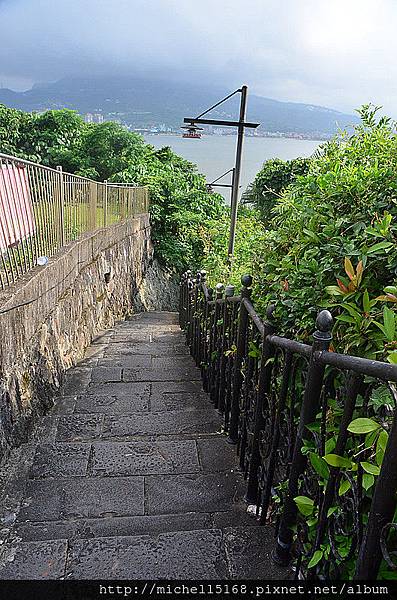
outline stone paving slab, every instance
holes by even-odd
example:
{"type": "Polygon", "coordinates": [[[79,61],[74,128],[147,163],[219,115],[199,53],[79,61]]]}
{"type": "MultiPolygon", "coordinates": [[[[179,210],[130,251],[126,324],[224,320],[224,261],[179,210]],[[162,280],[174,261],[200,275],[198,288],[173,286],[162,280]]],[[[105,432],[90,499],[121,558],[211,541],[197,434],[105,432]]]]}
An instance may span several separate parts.
{"type": "Polygon", "coordinates": [[[149,323],[163,323],[167,325],[172,324],[179,324],[179,317],[178,313],[170,311],[151,311],[144,313],[138,313],[129,317],[126,321],[122,322],[125,326],[131,323],[135,323],[135,321],[149,323]]]}
{"type": "MultiPolygon", "coordinates": [[[[105,415],[101,414],[88,414],[90,415],[78,414],[80,415],[63,416],[59,417],[57,426],[56,439],[57,442],[63,442],[84,441],[96,439],[101,437],[105,415]]],[[[120,417],[122,423],[124,419],[120,417]]]]}
{"type": "Polygon", "coordinates": [[[200,468],[198,459],[196,442],[192,440],[182,441],[140,442],[121,443],[102,442],[93,444],[92,467],[92,475],[97,476],[118,476],[187,473],[199,472],[200,468]]]}
{"type": "Polygon", "coordinates": [[[66,540],[53,540],[51,541],[43,541],[24,543],[19,544],[18,546],[9,548],[7,559],[0,568],[0,579],[4,580],[11,579],[33,579],[38,580],[59,579],[64,578],[68,545],[66,540]]]}
{"type": "Polygon", "coordinates": [[[216,512],[212,514],[213,520],[212,528],[221,529],[235,527],[257,527],[259,524],[257,519],[251,514],[247,514],[247,505],[241,505],[241,503],[235,505],[232,509],[224,511],[216,512]]]}
{"type": "Polygon", "coordinates": [[[100,367],[115,367],[123,369],[128,368],[152,368],[152,356],[149,354],[127,354],[125,355],[121,354],[117,354],[111,357],[105,357],[100,360],[100,367]]]}
{"type": "MultiPolygon", "coordinates": [[[[89,519],[73,519],[66,521],[31,522],[18,524],[15,530],[15,535],[23,541],[35,541],[67,538],[77,539],[120,536],[148,535],[176,531],[203,529],[210,529],[214,520],[213,514],[205,513],[186,513],[173,515],[151,515],[89,519]]],[[[227,526],[231,526],[231,520],[226,520],[227,526]]]]}
{"type": "MultiPolygon", "coordinates": [[[[122,397],[128,396],[131,397],[149,397],[151,390],[150,382],[127,383],[129,382],[98,382],[96,383],[90,383],[86,391],[87,395],[122,397]]],[[[131,412],[134,410],[131,407],[131,412]]]]}
{"type": "Polygon", "coordinates": [[[122,377],[123,369],[119,367],[111,366],[104,366],[101,361],[100,366],[92,368],[91,384],[115,382],[122,382],[122,377]]]}
{"type": "Polygon", "coordinates": [[[229,473],[204,473],[204,474],[156,476],[148,476],[145,480],[146,514],[153,514],[182,513],[189,512],[213,512],[230,510],[235,503],[242,502],[245,489],[242,481],[229,473]]]}
{"type": "Polygon", "coordinates": [[[54,444],[56,441],[56,436],[58,424],[58,421],[61,417],[55,414],[50,413],[42,418],[38,429],[36,434],[41,443],[49,443],[54,444]]]}
{"type": "Polygon", "coordinates": [[[103,439],[122,439],[137,436],[185,435],[211,433],[220,429],[221,421],[220,416],[213,410],[207,408],[200,410],[195,409],[189,410],[179,410],[157,413],[152,412],[145,414],[143,413],[132,416],[128,415],[124,416],[105,416],[103,425],[102,436],[103,439]]]}
{"type": "Polygon", "coordinates": [[[236,447],[227,443],[227,437],[224,433],[223,435],[213,436],[209,438],[203,439],[197,441],[200,463],[204,471],[214,472],[218,471],[237,470],[236,447]]]}
{"type": "Polygon", "coordinates": [[[190,356],[154,356],[152,359],[152,365],[151,365],[153,369],[169,369],[180,368],[191,367],[198,370],[192,357],[190,356]]]}
{"type": "Polygon", "coordinates": [[[208,399],[208,397],[203,391],[201,381],[197,380],[193,381],[181,381],[167,382],[169,381],[161,382],[153,382],[151,388],[151,396],[160,396],[164,394],[202,394],[203,397],[208,399]]]}
{"type": "Polygon", "coordinates": [[[70,396],[76,394],[81,393],[87,388],[91,381],[92,368],[87,367],[80,367],[71,370],[66,374],[65,381],[61,391],[64,396],[70,396]]]}
{"type": "Polygon", "coordinates": [[[228,573],[225,554],[222,545],[222,533],[218,530],[198,530],[200,531],[173,532],[152,536],[112,538],[104,538],[93,540],[78,540],[71,542],[66,570],[68,579],[104,579],[104,565],[106,565],[106,578],[112,579],[224,579],[228,573]]]}
{"type": "Polygon", "coordinates": [[[37,521],[60,520],[70,518],[76,518],[110,516],[123,516],[144,514],[144,484],[143,477],[115,478],[81,478],[34,480],[29,481],[26,488],[24,505],[21,509],[18,519],[19,523],[27,520],[37,521]]]}
{"type": "Polygon", "coordinates": [[[196,367],[183,367],[172,369],[123,369],[123,381],[128,382],[163,382],[161,381],[170,382],[178,382],[185,381],[190,383],[196,381],[201,382],[201,377],[200,372],[196,367]]]}
{"type": "Polygon", "coordinates": [[[224,530],[224,541],[229,563],[230,573],[231,578],[236,579],[258,580],[263,578],[270,579],[278,579],[283,580],[291,578],[291,574],[290,570],[274,564],[271,558],[271,553],[275,544],[274,530],[270,528],[257,526],[259,527],[241,528],[229,528],[224,530]]]}
{"type": "Polygon", "coordinates": [[[90,445],[84,444],[41,444],[37,447],[34,459],[33,464],[30,470],[30,478],[61,477],[82,477],[86,475],[90,453],[90,445]]]}
{"type": "Polygon", "coordinates": [[[101,334],[100,334],[93,339],[91,343],[91,346],[107,346],[109,343],[111,339],[112,335],[112,331],[110,329],[107,333],[105,332],[101,334]]]}
{"type": "Polygon", "coordinates": [[[135,343],[127,346],[122,343],[113,343],[104,349],[104,354],[105,358],[121,355],[123,356],[142,355],[150,354],[152,357],[155,356],[161,357],[166,353],[176,356],[190,356],[190,352],[187,346],[183,342],[165,345],[162,343],[135,343]]]}
{"type": "Polygon", "coordinates": [[[84,414],[96,413],[103,414],[128,414],[148,411],[149,407],[149,401],[150,397],[149,390],[144,394],[128,394],[128,392],[117,396],[113,395],[87,395],[77,397],[74,412],[84,414]]]}
{"type": "Polygon", "coordinates": [[[157,413],[171,411],[175,412],[179,409],[188,410],[203,410],[210,409],[214,410],[212,405],[208,397],[203,391],[195,392],[182,392],[158,394],[152,393],[150,400],[151,411],[157,413]]]}

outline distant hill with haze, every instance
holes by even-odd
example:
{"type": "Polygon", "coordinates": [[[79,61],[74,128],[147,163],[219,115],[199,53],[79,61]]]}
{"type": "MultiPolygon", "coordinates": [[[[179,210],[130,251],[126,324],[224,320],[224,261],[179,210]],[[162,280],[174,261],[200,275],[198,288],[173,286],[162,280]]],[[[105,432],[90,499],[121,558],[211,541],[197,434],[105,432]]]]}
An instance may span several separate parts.
{"type": "MultiPolygon", "coordinates": [[[[0,103],[26,111],[42,111],[50,109],[70,108],[82,114],[91,113],[98,113],[103,115],[105,119],[116,119],[123,123],[136,128],[150,128],[164,125],[168,128],[176,129],[183,124],[183,117],[195,117],[231,91],[220,87],[216,88],[203,84],[177,83],[168,81],[119,77],[96,79],[70,78],[47,84],[37,84],[30,90],[23,92],[17,92],[7,89],[0,89],[0,103]]],[[[337,128],[343,128],[358,122],[358,117],[331,109],[310,104],[283,102],[259,96],[250,93],[248,100],[248,119],[261,123],[261,131],[287,134],[320,135],[328,136],[336,132],[337,128]]],[[[237,119],[239,97],[234,97],[209,115],[214,118],[237,119]]]]}

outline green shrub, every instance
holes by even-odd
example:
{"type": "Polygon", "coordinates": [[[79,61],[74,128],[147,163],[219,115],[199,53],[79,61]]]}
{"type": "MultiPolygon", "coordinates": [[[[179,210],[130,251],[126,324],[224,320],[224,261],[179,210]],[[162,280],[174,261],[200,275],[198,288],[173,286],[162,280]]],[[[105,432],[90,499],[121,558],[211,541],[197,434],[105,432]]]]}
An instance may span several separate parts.
{"type": "MultiPolygon", "coordinates": [[[[272,218],[265,225],[266,232],[258,226],[257,212],[246,212],[243,219],[239,218],[237,232],[242,236],[240,245],[236,249],[236,272],[250,271],[254,277],[254,298],[257,309],[264,316],[268,303],[275,303],[280,333],[308,341],[313,331],[316,315],[321,308],[330,308],[336,320],[334,331],[334,347],[341,351],[373,357],[395,359],[396,336],[391,321],[397,305],[397,242],[397,141],[394,122],[377,116],[378,109],[366,105],[359,111],[363,121],[351,133],[341,132],[310,159],[307,173],[298,176],[275,201],[272,218]]],[[[215,269],[217,279],[225,280],[231,277],[227,267],[216,264],[218,253],[214,257],[208,256],[205,263],[209,271],[215,269]]],[[[214,235],[214,247],[219,247],[220,241],[214,235]]],[[[279,167],[277,163],[275,178],[279,176],[279,167]]]]}
{"type": "Polygon", "coordinates": [[[130,132],[114,122],[107,122],[100,124],[86,124],[75,112],[68,110],[48,111],[40,115],[20,112],[0,105],[0,151],[54,167],[61,165],[65,171],[100,181],[106,180],[149,186],[150,192],[152,227],[152,235],[157,258],[167,267],[177,274],[188,268],[198,268],[202,264],[206,235],[205,231],[213,220],[225,218],[228,212],[220,195],[207,193],[205,178],[197,172],[197,167],[178,156],[168,147],[158,150],[145,142],[141,136],[130,132]]]}
{"type": "Polygon", "coordinates": [[[305,175],[309,168],[311,158],[298,158],[286,161],[276,158],[265,161],[261,169],[256,176],[254,181],[244,194],[243,201],[253,205],[258,211],[263,221],[267,222],[271,219],[273,209],[277,201],[289,186],[295,182],[298,176],[305,175]]]}

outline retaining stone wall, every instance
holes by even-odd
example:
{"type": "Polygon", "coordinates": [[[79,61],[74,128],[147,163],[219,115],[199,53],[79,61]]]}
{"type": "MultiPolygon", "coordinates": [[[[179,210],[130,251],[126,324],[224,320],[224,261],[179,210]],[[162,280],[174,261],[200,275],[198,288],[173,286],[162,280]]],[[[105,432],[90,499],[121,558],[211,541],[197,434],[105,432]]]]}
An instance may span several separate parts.
{"type": "Polygon", "coordinates": [[[53,403],[53,398],[62,383],[64,372],[83,357],[85,348],[89,345],[95,335],[132,313],[135,299],[152,256],[148,215],[142,215],[133,219],[85,234],[78,240],[69,244],[50,260],[47,266],[35,268],[16,284],[0,294],[0,312],[13,309],[0,315],[0,463],[8,454],[10,449],[25,441],[38,419],[53,403]],[[25,306],[11,308],[27,302],[25,306]]]}

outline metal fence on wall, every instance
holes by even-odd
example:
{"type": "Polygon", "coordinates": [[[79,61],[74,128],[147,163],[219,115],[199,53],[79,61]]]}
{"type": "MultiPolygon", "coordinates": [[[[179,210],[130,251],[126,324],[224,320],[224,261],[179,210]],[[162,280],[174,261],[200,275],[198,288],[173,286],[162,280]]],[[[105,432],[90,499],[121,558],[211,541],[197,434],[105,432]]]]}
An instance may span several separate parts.
{"type": "Polygon", "coordinates": [[[40,257],[50,257],[66,244],[76,239],[84,232],[113,224],[135,215],[148,212],[149,202],[149,195],[147,187],[137,187],[122,183],[96,182],[86,178],[63,172],[61,167],[54,169],[0,153],[0,289],[4,289],[17,280],[36,265],[40,257]]]}
{"type": "Polygon", "coordinates": [[[397,365],[337,353],[329,350],[332,337],[332,316],[326,309],[318,314],[312,345],[278,336],[273,318],[274,307],[270,306],[264,321],[257,314],[250,299],[252,277],[243,276],[241,294],[235,295],[233,286],[216,285],[215,290],[207,287],[205,272],[198,272],[194,278],[188,271],[181,281],[180,321],[196,364],[201,368],[204,388],[224,418],[224,427],[230,442],[236,444],[241,468],[247,480],[246,501],[255,506],[259,523],[273,522],[277,535],[273,555],[277,562],[287,564],[294,559],[296,577],[326,579],[374,579],[378,576],[393,578],[397,570],[397,525],[396,521],[397,498],[397,365]]]}

